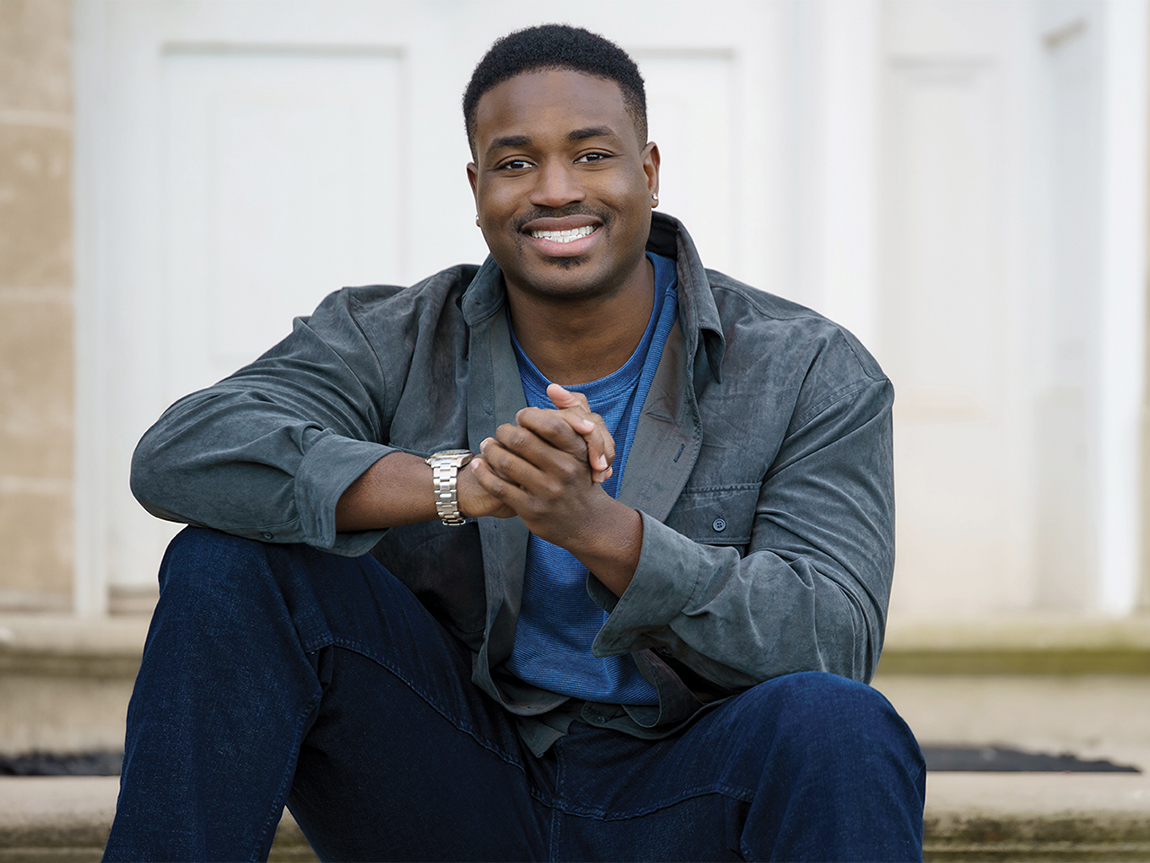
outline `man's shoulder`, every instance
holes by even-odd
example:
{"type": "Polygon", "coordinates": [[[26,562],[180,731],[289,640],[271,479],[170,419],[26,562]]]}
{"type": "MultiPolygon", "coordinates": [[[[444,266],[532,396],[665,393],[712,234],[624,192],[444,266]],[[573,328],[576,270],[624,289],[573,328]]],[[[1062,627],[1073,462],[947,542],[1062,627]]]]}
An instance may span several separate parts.
{"type": "Polygon", "coordinates": [[[876,360],[849,329],[806,306],[748,284],[716,270],[706,270],[708,281],[722,325],[728,351],[751,351],[757,354],[777,358],[784,357],[801,364],[830,363],[841,367],[841,373],[858,375],[873,380],[885,380],[885,376],[876,360]]]}
{"type": "Polygon", "coordinates": [[[449,300],[457,300],[467,288],[480,268],[474,264],[459,264],[440,271],[410,285],[376,284],[345,287],[333,293],[328,299],[349,306],[355,313],[393,313],[401,306],[419,307],[442,306],[449,300]]]}
{"type": "Polygon", "coordinates": [[[707,269],[708,282],[720,314],[725,318],[733,315],[759,321],[765,325],[777,322],[781,325],[813,329],[840,328],[817,311],[763,289],[751,285],[717,270],[707,269]]]}

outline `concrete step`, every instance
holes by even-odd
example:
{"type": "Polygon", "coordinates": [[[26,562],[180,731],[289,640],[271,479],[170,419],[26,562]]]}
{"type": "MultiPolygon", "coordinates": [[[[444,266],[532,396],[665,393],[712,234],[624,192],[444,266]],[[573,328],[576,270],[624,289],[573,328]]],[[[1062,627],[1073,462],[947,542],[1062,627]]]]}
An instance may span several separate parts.
{"type": "Polygon", "coordinates": [[[127,705],[138,668],[149,619],[141,616],[87,620],[64,616],[10,615],[0,618],[0,754],[10,755],[38,751],[74,753],[98,750],[122,750],[127,705]]]}
{"type": "MultiPolygon", "coordinates": [[[[1098,861],[1150,859],[1150,778],[1145,774],[999,774],[943,773],[928,776],[925,854],[927,860],[979,861],[998,860],[1067,860],[1098,861]]],[[[86,863],[99,860],[114,812],[118,784],[115,777],[1,777],[0,782],[0,863],[86,863]]],[[[289,813],[284,813],[270,859],[274,861],[303,861],[316,859],[289,813]]]]}
{"type": "MultiPolygon", "coordinates": [[[[892,627],[875,686],[890,698],[924,744],[998,746],[1055,754],[1070,752],[1085,760],[1105,759],[1142,768],[1142,774],[1059,774],[931,773],[928,778],[926,858],[938,860],[1150,860],[1150,620],[1143,618],[1117,622],[1027,618],[1013,621],[963,623],[906,621],[892,627]]],[[[148,622],[140,617],[101,621],[15,616],[0,619],[0,755],[42,750],[62,753],[121,748],[125,710],[148,622]]],[[[0,778],[0,861],[98,860],[114,809],[117,779],[104,777],[54,778],[0,778]]],[[[301,833],[288,816],[281,825],[272,860],[313,860],[301,833]]]]}
{"type": "MultiPolygon", "coordinates": [[[[1150,616],[1111,620],[1028,615],[1022,617],[960,622],[896,619],[891,622],[877,680],[894,692],[906,692],[915,713],[911,726],[927,742],[997,742],[980,738],[990,716],[1009,733],[1034,736],[1028,725],[1044,723],[1042,707],[1052,696],[1085,730],[1103,724],[1109,729],[1137,714],[1120,703],[1086,716],[1074,705],[1099,705],[1097,691],[1121,692],[1125,686],[1150,679],[1150,616]],[[1017,701],[1010,696],[1022,679],[1050,683],[1023,689],[1034,693],[1023,724],[1008,716],[1017,701]],[[1098,685],[1078,685],[1083,680],[1102,680],[1098,685]]],[[[121,749],[126,709],[148,625],[147,617],[138,615],[89,620],[63,616],[0,615],[0,754],[10,755],[35,751],[76,752],[121,749]]],[[[1150,707],[1150,702],[1135,699],[1138,706],[1150,707]]]]}
{"type": "Polygon", "coordinates": [[[1150,861],[1150,774],[1086,774],[928,773],[924,850],[926,861],[1150,861]]]}
{"type": "MultiPolygon", "coordinates": [[[[100,860],[114,814],[119,782],[118,777],[0,777],[0,863],[93,863],[100,860]]],[[[290,813],[285,813],[277,832],[269,860],[287,863],[317,859],[290,813]]]]}

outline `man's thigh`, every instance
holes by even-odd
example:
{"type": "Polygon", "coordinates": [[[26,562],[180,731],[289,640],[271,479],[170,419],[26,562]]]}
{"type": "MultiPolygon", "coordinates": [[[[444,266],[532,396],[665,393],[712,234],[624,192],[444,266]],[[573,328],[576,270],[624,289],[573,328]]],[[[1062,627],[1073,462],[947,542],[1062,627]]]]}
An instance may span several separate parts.
{"type": "Polygon", "coordinates": [[[353,561],[299,547],[286,555],[290,581],[305,577],[326,624],[310,655],[323,691],[322,702],[303,740],[288,805],[319,854],[326,859],[405,860],[538,859],[545,854],[545,820],[533,789],[550,784],[548,760],[536,761],[522,744],[512,716],[470,681],[472,653],[445,630],[410,592],[369,555],[353,561]]]}
{"type": "Polygon", "coordinates": [[[549,783],[546,758],[540,764],[520,747],[514,727],[504,712],[463,677],[460,692],[445,704],[438,696],[452,685],[444,679],[430,698],[363,654],[335,646],[321,660],[321,672],[327,678],[323,708],[301,746],[296,774],[288,800],[291,811],[323,860],[521,860],[546,859],[546,818],[533,789],[549,783]],[[475,710],[458,711],[458,706],[475,695],[475,710]]]}
{"type": "Polygon", "coordinates": [[[555,745],[560,776],[554,802],[559,814],[553,824],[553,859],[673,860],[769,859],[792,860],[920,860],[924,769],[914,736],[882,696],[865,685],[829,674],[805,673],[784,676],[759,685],[716,708],[685,731],[665,740],[643,741],[580,724],[555,745]]]}
{"type": "Polygon", "coordinates": [[[302,545],[281,546],[255,542],[209,530],[187,529],[172,542],[160,573],[161,594],[129,715],[124,781],[111,856],[128,859],[246,859],[268,845],[285,798],[316,849],[326,859],[530,859],[542,848],[527,773],[541,768],[526,761],[513,718],[470,682],[471,652],[432,617],[412,593],[370,556],[347,558],[302,545]]]}

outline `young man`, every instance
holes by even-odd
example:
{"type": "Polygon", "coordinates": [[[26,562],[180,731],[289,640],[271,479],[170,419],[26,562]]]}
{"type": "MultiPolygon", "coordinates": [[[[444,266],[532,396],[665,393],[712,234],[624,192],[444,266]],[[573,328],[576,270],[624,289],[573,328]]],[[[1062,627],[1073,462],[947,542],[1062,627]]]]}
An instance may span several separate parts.
{"type": "Polygon", "coordinates": [[[152,513],[196,525],[173,541],[161,569],[161,594],[131,708],[121,794],[107,859],[262,859],[285,801],[321,857],[334,860],[919,859],[925,770],[914,737],[882,697],[867,686],[880,650],[893,562],[890,383],[852,335],[809,311],[703,268],[687,232],[674,219],[657,215],[659,151],[647,138],[642,78],[618,46],[580,29],[546,25],[499,40],[475,70],[463,103],[474,162],[467,169],[490,258],[482,267],[456,266],[411,287],[350,288],[332,295],[284,341],[233,377],[173,405],[139,444],[132,489],[152,513]]]}

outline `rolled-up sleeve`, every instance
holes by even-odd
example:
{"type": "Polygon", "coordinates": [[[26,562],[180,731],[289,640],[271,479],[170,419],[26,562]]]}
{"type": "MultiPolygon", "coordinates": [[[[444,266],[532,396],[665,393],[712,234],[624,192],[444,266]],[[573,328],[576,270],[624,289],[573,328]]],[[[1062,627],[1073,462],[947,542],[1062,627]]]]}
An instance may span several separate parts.
{"type": "Polygon", "coordinates": [[[891,409],[894,391],[886,378],[865,378],[827,395],[801,423],[790,428],[763,480],[755,504],[751,541],[745,549],[696,542],[644,513],[640,562],[630,586],[618,600],[595,581],[591,595],[611,613],[592,646],[596,655],[605,656],[649,648],[675,659],[723,689],[736,691],[785,673],[810,670],[828,671],[868,682],[873,673],[881,648],[894,561],[894,508],[891,409]]]}
{"type": "Polygon", "coordinates": [[[264,356],[214,386],[177,401],[142,438],[132,460],[131,489],[141,504],[157,517],[214,528],[250,538],[278,542],[301,542],[349,555],[365,553],[382,537],[382,531],[336,534],[335,507],[344,490],[374,462],[395,450],[382,442],[387,440],[386,394],[391,390],[384,368],[351,313],[347,290],[330,295],[311,317],[296,319],[292,333],[264,356]]]}

